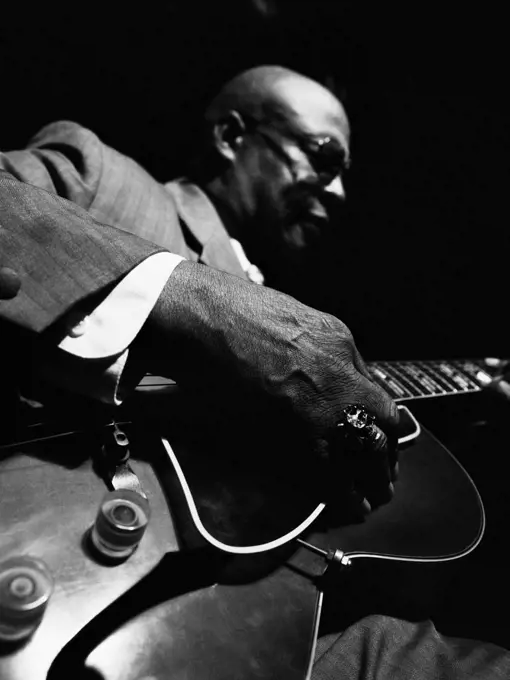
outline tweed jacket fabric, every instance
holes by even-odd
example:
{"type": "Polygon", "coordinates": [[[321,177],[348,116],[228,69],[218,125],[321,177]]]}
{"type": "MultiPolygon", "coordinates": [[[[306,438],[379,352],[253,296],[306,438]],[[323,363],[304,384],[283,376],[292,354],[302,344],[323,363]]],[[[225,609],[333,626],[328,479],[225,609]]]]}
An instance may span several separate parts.
{"type": "Polygon", "coordinates": [[[24,150],[0,153],[0,169],[6,170],[19,180],[31,184],[69,200],[87,211],[94,220],[127,231],[172,252],[233,274],[246,278],[232,247],[227,233],[214,207],[207,197],[198,187],[183,179],[163,185],[157,181],[136,162],[105,144],[91,131],[74,122],[60,121],[46,126],[32,139],[24,150]]]}

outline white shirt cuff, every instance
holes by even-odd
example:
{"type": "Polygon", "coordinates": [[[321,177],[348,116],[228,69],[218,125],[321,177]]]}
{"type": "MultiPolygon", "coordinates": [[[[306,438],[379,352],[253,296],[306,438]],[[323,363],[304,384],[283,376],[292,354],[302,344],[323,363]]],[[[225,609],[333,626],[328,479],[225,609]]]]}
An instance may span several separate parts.
{"type": "Polygon", "coordinates": [[[84,383],[78,378],[83,377],[83,367],[77,370],[77,384],[81,384],[79,391],[109,403],[120,404],[123,397],[118,393],[121,379],[126,370],[129,347],[143,326],[174,269],[185,258],[169,252],[161,252],[150,256],[127,274],[124,278],[93,312],[86,317],[77,319],[71,313],[68,318],[69,334],[59,343],[59,348],[70,354],[83,359],[104,361],[96,362],[95,371],[90,364],[88,378],[84,383]]]}
{"type": "Polygon", "coordinates": [[[143,326],[161,293],[166,282],[175,268],[185,258],[168,252],[160,252],[149,257],[128,273],[124,278],[96,309],[89,315],[78,320],[69,318],[69,333],[59,344],[60,348],[78,357],[90,359],[97,359],[117,356],[129,346],[143,326]]]}

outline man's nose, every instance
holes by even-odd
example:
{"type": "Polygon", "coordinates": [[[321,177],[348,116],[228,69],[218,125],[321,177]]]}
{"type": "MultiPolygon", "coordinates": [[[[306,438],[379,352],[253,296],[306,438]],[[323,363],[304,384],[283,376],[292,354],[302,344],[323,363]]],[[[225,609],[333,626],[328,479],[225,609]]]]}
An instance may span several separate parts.
{"type": "Polygon", "coordinates": [[[328,185],[324,186],[324,191],[328,192],[329,194],[333,195],[342,200],[345,198],[345,191],[343,183],[341,178],[338,174],[328,185]]]}

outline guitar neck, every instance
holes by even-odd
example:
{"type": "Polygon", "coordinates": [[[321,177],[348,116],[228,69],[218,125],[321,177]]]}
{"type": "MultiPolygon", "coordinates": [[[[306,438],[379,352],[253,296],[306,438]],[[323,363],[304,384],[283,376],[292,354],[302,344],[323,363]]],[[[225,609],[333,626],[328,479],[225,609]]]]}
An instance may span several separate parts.
{"type": "Polygon", "coordinates": [[[483,368],[482,363],[475,360],[436,360],[432,361],[379,361],[368,363],[368,369],[374,381],[383,387],[395,401],[454,395],[478,392],[492,380],[490,374],[483,368]]]}

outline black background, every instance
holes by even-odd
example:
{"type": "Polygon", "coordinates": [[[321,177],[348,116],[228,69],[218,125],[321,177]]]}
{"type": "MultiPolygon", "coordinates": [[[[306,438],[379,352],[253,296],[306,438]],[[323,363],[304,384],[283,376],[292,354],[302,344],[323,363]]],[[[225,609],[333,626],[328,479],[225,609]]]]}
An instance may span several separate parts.
{"type": "Polygon", "coordinates": [[[59,119],[73,119],[93,129],[104,141],[136,159],[161,181],[180,174],[198,115],[209,98],[225,80],[244,68],[263,63],[280,63],[332,84],[344,95],[353,130],[353,167],[347,179],[348,200],[334,235],[306,282],[289,284],[289,290],[314,305],[334,313],[348,323],[367,358],[425,358],[508,354],[510,339],[506,321],[508,229],[507,202],[509,131],[506,97],[508,56],[504,36],[503,11],[498,15],[490,5],[418,4],[377,8],[352,2],[251,2],[247,0],[202,2],[168,2],[160,7],[146,3],[106,12],[106,3],[56,11],[13,6],[0,27],[2,75],[0,149],[20,148],[45,123],[59,119]]]}

